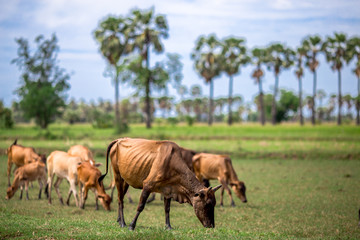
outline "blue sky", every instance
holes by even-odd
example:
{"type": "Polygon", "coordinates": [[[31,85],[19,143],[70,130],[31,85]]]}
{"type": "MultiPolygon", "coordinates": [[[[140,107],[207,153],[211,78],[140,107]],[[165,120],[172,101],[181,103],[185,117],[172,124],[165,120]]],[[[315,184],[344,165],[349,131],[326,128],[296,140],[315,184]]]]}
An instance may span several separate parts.
{"type": "MultiPolygon", "coordinates": [[[[164,41],[165,51],[180,54],[184,65],[183,74],[183,84],[189,87],[195,84],[202,85],[203,95],[208,95],[209,88],[194,70],[190,54],[199,36],[214,33],[220,38],[235,36],[246,38],[248,49],[255,47],[264,47],[273,42],[279,42],[294,48],[298,46],[303,38],[308,35],[319,34],[323,37],[331,35],[335,32],[343,32],[350,36],[360,35],[360,0],[301,0],[192,0],[161,0],[155,1],[147,0],[117,1],[74,0],[70,1],[60,0],[14,0],[10,1],[0,0],[0,97],[8,107],[17,98],[14,92],[20,85],[20,73],[15,65],[9,63],[16,57],[17,45],[13,39],[21,37],[28,39],[31,44],[37,35],[42,34],[48,39],[55,32],[59,41],[60,51],[58,57],[60,67],[65,68],[71,75],[70,83],[71,88],[68,92],[68,98],[83,99],[87,101],[100,99],[113,100],[114,90],[109,77],[105,77],[106,62],[100,55],[97,44],[92,36],[92,32],[107,15],[126,15],[134,7],[145,9],[154,6],[156,14],[166,14],[169,26],[169,38],[164,41]]],[[[259,89],[250,76],[253,66],[247,66],[241,70],[241,74],[234,78],[234,94],[241,94],[247,101],[252,101],[259,89]]],[[[318,72],[318,89],[324,89],[328,94],[337,92],[337,74],[330,69],[323,56],[319,56],[320,66],[318,72]]],[[[343,84],[342,89],[343,95],[349,93],[353,95],[357,94],[357,80],[351,72],[354,62],[345,67],[342,73],[343,84]]],[[[280,74],[280,87],[297,91],[298,84],[292,69],[280,74]]],[[[228,80],[225,75],[215,79],[215,97],[228,96],[228,80]]],[[[312,89],[312,74],[305,70],[303,86],[305,93],[311,94],[312,89]]],[[[274,83],[274,75],[266,71],[264,79],[264,91],[270,92],[274,83]]],[[[135,90],[122,85],[120,92],[122,98],[133,94],[135,90]]],[[[163,55],[156,56],[153,52],[150,59],[155,60],[163,59],[163,55]]],[[[177,92],[171,88],[171,94],[175,96],[177,92]]]]}

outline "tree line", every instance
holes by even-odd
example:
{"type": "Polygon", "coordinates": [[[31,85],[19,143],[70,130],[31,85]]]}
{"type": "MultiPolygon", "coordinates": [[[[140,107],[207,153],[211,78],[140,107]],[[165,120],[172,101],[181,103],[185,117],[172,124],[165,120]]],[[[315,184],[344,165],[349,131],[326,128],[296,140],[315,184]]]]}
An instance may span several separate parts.
{"type": "MultiPolygon", "coordinates": [[[[336,33],[323,39],[319,35],[306,36],[295,50],[281,43],[272,43],[268,47],[248,49],[245,38],[231,37],[220,39],[214,34],[199,37],[191,54],[196,71],[210,86],[209,98],[200,102],[207,102],[207,121],[210,126],[213,122],[213,114],[215,110],[213,91],[213,81],[223,73],[229,76],[229,93],[226,104],[227,108],[227,121],[230,126],[235,116],[232,112],[233,106],[238,100],[233,94],[233,86],[234,76],[240,73],[241,68],[247,65],[253,66],[252,75],[259,87],[259,91],[256,103],[259,114],[259,121],[263,126],[266,122],[269,94],[264,95],[262,80],[265,68],[274,73],[274,91],[271,95],[271,123],[275,124],[284,118],[280,117],[282,111],[279,98],[279,80],[282,72],[293,67],[299,83],[297,109],[291,111],[298,111],[300,125],[304,123],[303,111],[304,101],[311,109],[311,123],[316,124],[316,112],[317,76],[316,72],[319,65],[318,56],[324,54],[329,65],[338,75],[338,91],[337,98],[338,110],[337,123],[342,124],[341,110],[344,99],[341,90],[341,71],[344,65],[356,60],[354,73],[358,80],[358,96],[352,98],[356,109],[356,123],[360,124],[359,114],[360,104],[359,98],[360,88],[360,38],[356,37],[349,38],[343,33],[336,33]],[[313,87],[312,96],[303,99],[302,79],[305,66],[313,73],[313,87]]],[[[168,25],[165,15],[156,15],[153,8],[146,10],[135,9],[125,16],[109,16],[99,23],[92,35],[98,43],[100,52],[109,65],[108,72],[112,77],[115,87],[115,98],[114,111],[115,125],[119,132],[127,128],[126,121],[121,119],[119,114],[125,115],[120,104],[120,83],[127,83],[137,90],[135,96],[143,104],[141,118],[150,129],[155,106],[165,109],[169,98],[169,86],[176,88],[180,97],[181,108],[187,109],[185,100],[181,97],[186,88],[181,82],[183,77],[180,55],[173,53],[167,53],[164,59],[150,66],[150,50],[160,53],[165,52],[162,40],[168,37],[168,25]],[[159,105],[154,104],[153,91],[161,93],[163,99],[159,105]]],[[[71,108],[71,104],[65,105],[66,93],[70,86],[67,81],[71,77],[65,71],[57,66],[56,58],[58,50],[57,40],[55,33],[48,41],[41,35],[35,39],[37,50],[32,55],[26,38],[15,39],[19,46],[18,55],[12,62],[18,65],[21,75],[22,85],[16,92],[20,98],[19,106],[27,119],[34,118],[37,124],[43,128],[60,116],[65,108],[71,108]]],[[[191,108],[200,108],[196,101],[192,99],[191,108]]],[[[200,120],[199,110],[194,110],[193,114],[200,120]]],[[[282,90],[280,98],[285,94],[282,90]]]]}

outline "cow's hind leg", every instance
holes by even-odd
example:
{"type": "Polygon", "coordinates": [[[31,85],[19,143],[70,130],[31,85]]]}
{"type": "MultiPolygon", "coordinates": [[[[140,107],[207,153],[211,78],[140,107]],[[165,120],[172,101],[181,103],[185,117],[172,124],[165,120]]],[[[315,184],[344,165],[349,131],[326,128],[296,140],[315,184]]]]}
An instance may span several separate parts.
{"type": "Polygon", "coordinates": [[[117,222],[119,223],[120,227],[126,227],[126,225],[123,212],[124,205],[124,201],[123,200],[126,193],[127,187],[128,189],[128,184],[121,178],[120,173],[116,173],[114,170],[115,174],[115,184],[117,188],[118,194],[118,217],[117,222]]]}
{"type": "MultiPolygon", "coordinates": [[[[58,177],[57,178],[54,185],[55,190],[58,196],[59,200],[62,205],[64,205],[63,199],[61,195],[59,190],[59,186],[63,179],[58,177]]],[[[51,189],[49,189],[49,193],[51,193],[51,189]]],[[[50,184],[49,182],[49,186],[50,188],[50,184]]],[[[50,200],[49,202],[51,203],[50,200]]]]}
{"type": "Polygon", "coordinates": [[[141,194],[139,203],[137,208],[137,212],[132,222],[129,227],[129,230],[134,230],[136,225],[137,220],[140,214],[143,210],[145,206],[147,200],[151,192],[152,191],[148,190],[144,185],[144,187],[141,194]]]}

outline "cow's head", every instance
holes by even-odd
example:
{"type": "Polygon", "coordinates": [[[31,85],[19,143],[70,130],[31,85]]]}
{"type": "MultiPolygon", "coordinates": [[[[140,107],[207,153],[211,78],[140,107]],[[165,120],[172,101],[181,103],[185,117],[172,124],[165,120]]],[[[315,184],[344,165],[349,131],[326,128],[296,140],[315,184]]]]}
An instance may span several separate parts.
{"type": "Polygon", "coordinates": [[[7,194],[5,198],[7,200],[11,199],[14,195],[16,191],[15,187],[12,186],[8,187],[8,188],[6,192],[7,194]]]}
{"type": "Polygon", "coordinates": [[[112,201],[111,197],[107,194],[99,194],[98,197],[101,203],[105,210],[109,211],[111,210],[110,205],[112,201]]]}
{"type": "Polygon", "coordinates": [[[235,193],[240,200],[244,203],[248,202],[247,201],[246,194],[246,188],[244,182],[240,181],[236,181],[234,184],[230,184],[235,193]]]}
{"type": "Polygon", "coordinates": [[[198,192],[194,195],[193,202],[193,207],[196,215],[204,227],[210,228],[214,228],[215,227],[214,214],[214,208],[216,204],[215,191],[219,189],[222,186],[220,185],[212,189],[211,187],[203,189],[198,192]]]}

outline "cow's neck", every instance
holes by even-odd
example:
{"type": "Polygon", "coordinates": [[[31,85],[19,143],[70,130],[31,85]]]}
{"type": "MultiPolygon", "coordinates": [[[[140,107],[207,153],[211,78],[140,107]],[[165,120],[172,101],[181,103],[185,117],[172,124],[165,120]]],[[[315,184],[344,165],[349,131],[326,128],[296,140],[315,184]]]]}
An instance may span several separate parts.
{"type": "Polygon", "coordinates": [[[186,199],[186,203],[187,202],[192,205],[193,205],[193,198],[195,194],[196,193],[205,188],[199,181],[196,177],[194,173],[189,170],[182,175],[180,182],[179,194],[186,199]]]}

